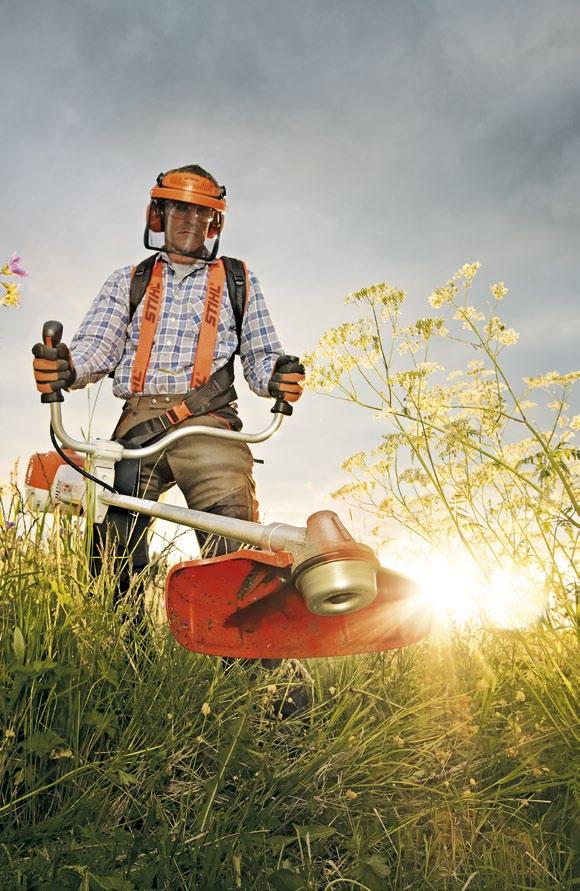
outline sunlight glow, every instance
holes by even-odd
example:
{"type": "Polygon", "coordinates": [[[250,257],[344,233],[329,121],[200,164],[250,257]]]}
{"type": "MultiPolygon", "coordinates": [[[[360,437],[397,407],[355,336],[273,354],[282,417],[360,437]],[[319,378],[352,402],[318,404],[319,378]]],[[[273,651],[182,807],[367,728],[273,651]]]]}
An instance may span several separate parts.
{"type": "Polygon", "coordinates": [[[529,573],[507,569],[491,571],[488,582],[477,575],[478,569],[464,558],[455,557],[448,560],[440,553],[428,552],[415,560],[401,559],[393,563],[386,554],[381,563],[409,575],[421,585],[426,600],[441,622],[463,625],[471,621],[483,626],[507,629],[526,628],[535,623],[546,609],[547,603],[541,579],[532,577],[529,573]]]}

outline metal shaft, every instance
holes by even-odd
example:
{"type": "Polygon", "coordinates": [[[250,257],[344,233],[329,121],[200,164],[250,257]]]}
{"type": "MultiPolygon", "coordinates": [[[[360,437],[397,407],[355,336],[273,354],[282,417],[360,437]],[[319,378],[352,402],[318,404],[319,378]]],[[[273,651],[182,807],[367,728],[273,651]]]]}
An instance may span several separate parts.
{"type": "Polygon", "coordinates": [[[196,529],[235,539],[269,551],[287,551],[294,554],[305,544],[306,528],[280,523],[265,525],[255,522],[242,520],[134,497],[114,494],[104,491],[98,495],[100,500],[109,505],[176,523],[196,529]]]}

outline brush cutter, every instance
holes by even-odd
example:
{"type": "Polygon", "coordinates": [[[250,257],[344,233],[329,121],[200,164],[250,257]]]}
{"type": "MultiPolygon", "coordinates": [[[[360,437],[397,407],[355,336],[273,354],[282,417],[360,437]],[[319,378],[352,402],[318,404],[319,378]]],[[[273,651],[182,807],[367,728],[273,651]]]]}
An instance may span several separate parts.
{"type": "MultiPolygon", "coordinates": [[[[63,427],[61,412],[62,392],[41,395],[41,401],[50,403],[51,433],[56,446],[58,441],[71,451],[32,457],[27,474],[27,487],[38,505],[60,502],[88,508],[95,522],[102,522],[110,506],[235,539],[253,547],[222,556],[182,562],[170,568],[166,584],[166,610],[170,631],[181,645],[195,652],[232,657],[269,658],[336,656],[390,650],[418,641],[430,631],[433,615],[416,582],[382,566],[369,546],[356,542],[333,511],[320,511],[309,516],[303,528],[277,522],[265,525],[124,495],[114,491],[115,463],[122,459],[137,459],[161,452],[179,438],[196,435],[213,436],[253,443],[263,442],[274,435],[291,407],[279,399],[273,408],[274,419],[262,433],[250,434],[203,426],[193,426],[170,431],[158,442],[136,449],[111,441],[81,442],[70,437],[63,427]],[[90,476],[87,487],[79,485],[82,476],[90,476]]],[[[55,347],[61,340],[62,324],[48,321],[43,328],[43,340],[55,347]]]]}

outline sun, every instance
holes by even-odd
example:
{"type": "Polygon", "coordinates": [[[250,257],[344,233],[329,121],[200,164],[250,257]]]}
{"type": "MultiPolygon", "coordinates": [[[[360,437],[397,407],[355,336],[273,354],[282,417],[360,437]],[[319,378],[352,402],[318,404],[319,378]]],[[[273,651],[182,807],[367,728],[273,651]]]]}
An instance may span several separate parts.
{"type": "Polygon", "coordinates": [[[394,561],[385,553],[380,562],[408,575],[421,585],[425,600],[441,624],[464,625],[471,622],[482,626],[506,629],[522,629],[534,625],[546,610],[548,596],[544,589],[543,580],[528,570],[511,568],[492,568],[484,575],[474,563],[458,553],[445,556],[439,552],[425,550],[422,554],[412,558],[402,555],[394,561]]]}

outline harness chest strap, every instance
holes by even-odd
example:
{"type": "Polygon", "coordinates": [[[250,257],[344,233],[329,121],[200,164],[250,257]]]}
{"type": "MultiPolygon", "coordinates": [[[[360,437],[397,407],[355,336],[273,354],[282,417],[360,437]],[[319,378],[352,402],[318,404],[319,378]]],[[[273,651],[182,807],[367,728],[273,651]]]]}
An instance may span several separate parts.
{"type": "MultiPolygon", "coordinates": [[[[225,281],[225,267],[221,260],[210,265],[209,269],[206,296],[190,387],[195,388],[206,382],[210,378],[225,281]]],[[[163,295],[162,278],[162,261],[156,261],[145,296],[138,344],[131,376],[131,393],[142,393],[162,304],[163,295]]],[[[181,403],[170,411],[176,418],[173,424],[191,415],[186,405],[181,403]]]]}

